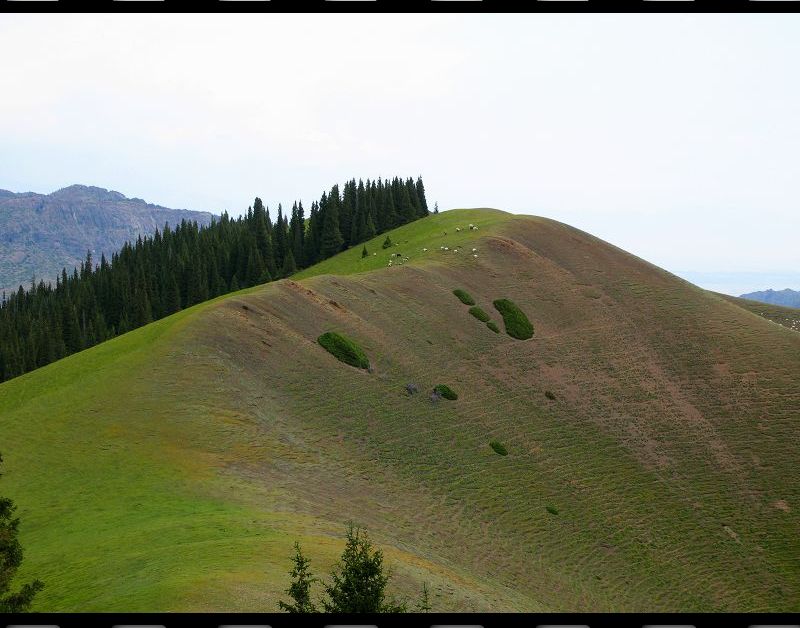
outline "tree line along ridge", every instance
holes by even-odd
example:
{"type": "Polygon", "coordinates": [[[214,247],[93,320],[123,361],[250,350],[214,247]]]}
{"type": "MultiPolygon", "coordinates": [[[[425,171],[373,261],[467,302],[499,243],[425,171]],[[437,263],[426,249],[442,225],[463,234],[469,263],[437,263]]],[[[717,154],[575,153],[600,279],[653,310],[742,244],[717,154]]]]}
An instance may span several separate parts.
{"type": "Polygon", "coordinates": [[[0,297],[0,382],[20,375],[191,306],[227,293],[285,277],[386,231],[429,215],[423,180],[394,178],[390,180],[350,180],[341,187],[337,184],[312,203],[307,219],[302,202],[295,202],[289,212],[279,205],[274,223],[268,209],[258,197],[243,216],[233,219],[225,212],[207,227],[185,221],[123,246],[109,261],[103,255],[97,265],[91,254],[70,275],[65,268],[54,284],[40,281],[26,290],[21,286],[16,292],[0,297]]]}

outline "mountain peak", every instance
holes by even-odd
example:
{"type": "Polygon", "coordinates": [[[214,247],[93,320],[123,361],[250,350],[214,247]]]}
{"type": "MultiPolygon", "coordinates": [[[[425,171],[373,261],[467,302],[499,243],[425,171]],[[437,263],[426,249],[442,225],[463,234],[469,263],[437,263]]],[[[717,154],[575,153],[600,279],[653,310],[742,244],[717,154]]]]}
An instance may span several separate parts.
{"type": "Polygon", "coordinates": [[[126,196],[119,192],[95,186],[91,186],[80,184],[74,184],[55,191],[46,196],[54,198],[60,198],[81,196],[94,198],[98,200],[129,200],[126,196]]]}

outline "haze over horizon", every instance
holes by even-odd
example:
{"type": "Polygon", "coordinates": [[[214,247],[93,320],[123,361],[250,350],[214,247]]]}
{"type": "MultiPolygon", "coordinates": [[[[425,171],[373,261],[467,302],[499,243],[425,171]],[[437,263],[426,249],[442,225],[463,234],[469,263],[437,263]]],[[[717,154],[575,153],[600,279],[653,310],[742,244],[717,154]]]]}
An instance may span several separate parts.
{"type": "Polygon", "coordinates": [[[240,214],[258,194],[270,206],[315,197],[323,188],[352,177],[423,176],[430,201],[441,208],[490,206],[518,213],[543,215],[574,225],[702,286],[733,294],[764,289],[800,288],[800,247],[796,247],[799,119],[800,88],[790,79],[800,59],[797,15],[230,15],[17,15],[0,17],[0,53],[16,61],[0,68],[0,81],[14,87],[14,97],[0,101],[0,189],[46,193],[76,183],[94,185],[169,207],[240,214]]]}

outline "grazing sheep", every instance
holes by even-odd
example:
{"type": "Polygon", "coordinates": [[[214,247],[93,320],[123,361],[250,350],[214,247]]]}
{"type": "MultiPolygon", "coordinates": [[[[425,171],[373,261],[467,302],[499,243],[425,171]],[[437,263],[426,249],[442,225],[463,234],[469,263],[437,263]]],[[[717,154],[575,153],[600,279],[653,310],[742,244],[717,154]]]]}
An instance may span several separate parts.
{"type": "Polygon", "coordinates": [[[456,229],[456,232],[460,232],[461,230],[460,226],[459,228],[458,226],[456,229]]]}
{"type": "Polygon", "coordinates": [[[444,247],[444,250],[447,251],[449,250],[449,247],[444,247]]]}
{"type": "Polygon", "coordinates": [[[477,249],[476,248],[472,248],[472,252],[475,253],[477,252],[477,249]]]}
{"type": "Polygon", "coordinates": [[[419,392],[419,388],[416,384],[412,383],[407,383],[405,387],[406,391],[411,395],[415,394],[419,392]]]}
{"type": "Polygon", "coordinates": [[[378,253],[373,253],[373,256],[376,256],[377,254],[378,253]]]}
{"type": "Polygon", "coordinates": [[[469,225],[470,230],[471,229],[472,229],[474,225],[471,223],[469,225]]]}
{"type": "Polygon", "coordinates": [[[427,248],[423,248],[423,252],[427,252],[428,250],[427,248]]]}
{"type": "Polygon", "coordinates": [[[442,399],[442,395],[441,394],[438,390],[435,390],[431,393],[430,398],[431,402],[435,403],[441,400],[442,399]]]}
{"type": "Polygon", "coordinates": [[[479,256],[477,254],[473,254],[473,257],[476,258],[479,256]]]}

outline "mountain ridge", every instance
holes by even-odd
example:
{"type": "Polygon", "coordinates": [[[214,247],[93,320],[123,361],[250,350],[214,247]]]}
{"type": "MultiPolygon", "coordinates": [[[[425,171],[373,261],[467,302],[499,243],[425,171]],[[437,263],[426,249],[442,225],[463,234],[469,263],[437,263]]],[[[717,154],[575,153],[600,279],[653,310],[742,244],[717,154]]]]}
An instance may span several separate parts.
{"type": "Polygon", "coordinates": [[[47,282],[52,282],[64,267],[70,273],[85,257],[87,250],[91,250],[97,260],[103,254],[109,257],[126,242],[136,240],[139,236],[151,235],[166,224],[176,225],[182,220],[196,221],[200,224],[209,224],[214,217],[212,213],[168,208],[147,202],[139,198],[129,198],[119,192],[96,186],[74,184],[47,194],[31,192],[16,193],[4,190],[0,192],[0,291],[16,290],[20,284],[28,285],[32,275],[47,282]]]}
{"type": "Polygon", "coordinates": [[[777,290],[769,289],[762,291],[758,291],[740,295],[740,298],[748,299],[770,304],[796,308],[800,308],[800,291],[787,288],[782,290],[777,290]]]}

